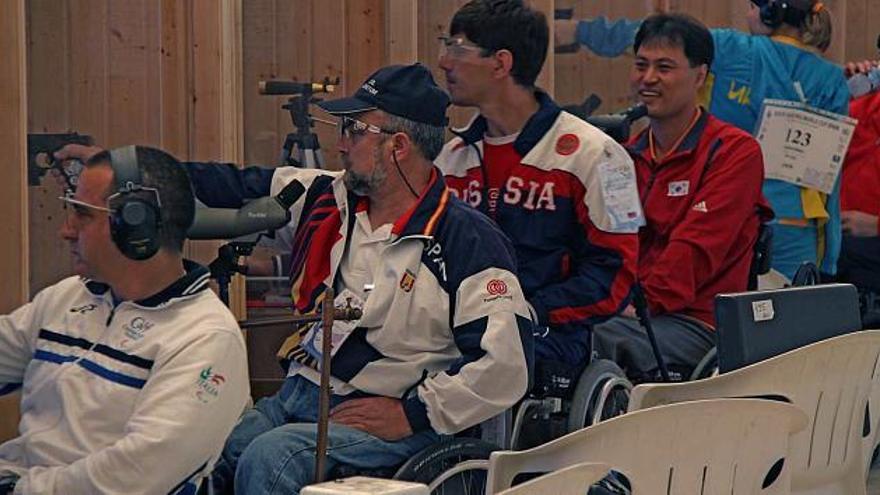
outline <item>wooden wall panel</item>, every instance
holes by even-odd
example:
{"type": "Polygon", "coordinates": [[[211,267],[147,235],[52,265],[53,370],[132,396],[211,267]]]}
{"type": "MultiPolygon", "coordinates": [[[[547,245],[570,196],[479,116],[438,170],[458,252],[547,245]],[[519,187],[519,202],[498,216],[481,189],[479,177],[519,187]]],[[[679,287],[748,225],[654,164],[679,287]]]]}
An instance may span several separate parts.
{"type": "MultiPolygon", "coordinates": [[[[466,0],[246,0],[27,0],[28,98],[29,131],[61,132],[74,130],[94,136],[101,145],[112,146],[133,142],[160,146],[183,158],[210,160],[241,158],[244,163],[277,164],[284,137],[293,130],[288,114],[280,109],[286,98],[257,95],[256,82],[263,79],[319,80],[339,76],[343,83],[331,99],[350,93],[373,70],[381,65],[417,59],[430,66],[439,85],[445,81],[437,66],[437,36],[445,34],[451,16],[466,0]],[[223,58],[240,42],[240,58],[223,58]],[[223,30],[231,11],[241,16],[223,30]],[[240,105],[240,123],[222,116],[234,115],[240,105]]],[[[582,50],[576,54],[559,54],[547,60],[555,81],[552,88],[559,103],[576,103],[595,91],[605,102],[599,111],[613,111],[632,103],[627,80],[633,57],[629,54],[614,60],[602,59],[582,50]]],[[[30,230],[30,285],[32,292],[70,273],[66,245],[56,237],[62,211],[57,200],[58,191],[53,183],[29,188],[30,230]]],[[[703,18],[710,26],[745,27],[746,0],[531,0],[541,9],[575,7],[575,16],[642,17],[659,4],[703,18]]],[[[832,55],[838,61],[876,56],[876,34],[880,31],[880,0],[828,0],[837,17],[836,30],[839,41],[832,55]]],[[[329,168],[338,168],[334,127],[318,123],[316,129],[329,168]]],[[[451,109],[452,125],[462,125],[471,117],[473,109],[451,109]]],[[[316,117],[327,118],[315,109],[316,117]]]]}
{"type": "MultiPolygon", "coordinates": [[[[340,77],[341,84],[333,94],[319,96],[325,99],[337,98],[349,94],[362,81],[351,81],[347,79],[346,66],[348,59],[346,55],[347,37],[346,33],[350,23],[347,17],[348,11],[345,6],[346,0],[312,0],[312,23],[311,30],[308,34],[312,40],[310,52],[311,62],[311,72],[305,80],[319,81],[327,77],[333,80],[340,77]]],[[[341,166],[335,144],[337,130],[333,126],[317,123],[315,129],[322,147],[322,152],[327,168],[338,170],[341,166]]],[[[331,121],[335,119],[313,108],[314,114],[320,118],[331,121]]],[[[293,128],[288,121],[286,132],[292,132],[293,128]]]]}
{"type": "MultiPolygon", "coordinates": [[[[880,56],[877,47],[877,38],[880,33],[880,0],[846,0],[846,10],[843,16],[835,10],[833,12],[836,22],[835,27],[839,26],[842,16],[845,24],[844,32],[840,38],[835,38],[835,43],[841,39],[844,45],[844,59],[848,61],[853,60],[876,59],[880,56]]],[[[839,4],[840,0],[834,3],[839,4]]]]}
{"type": "MultiPolygon", "coordinates": [[[[32,0],[27,3],[27,35],[28,103],[27,108],[28,132],[65,132],[71,130],[72,107],[70,97],[73,84],[73,65],[68,54],[70,50],[70,8],[53,0],[32,0]]],[[[42,187],[28,187],[30,217],[29,222],[29,251],[31,258],[28,275],[30,292],[34,293],[70,272],[72,267],[67,244],[59,238],[57,231],[63,219],[64,212],[57,198],[60,192],[54,181],[44,178],[42,187]]]]}
{"type": "MultiPolygon", "coordinates": [[[[93,136],[98,144],[107,148],[129,143],[162,147],[181,159],[241,161],[241,52],[241,0],[36,0],[28,2],[28,85],[32,90],[28,108],[28,127],[31,132],[55,132],[76,131],[93,136]]],[[[36,235],[31,237],[30,250],[33,261],[30,277],[32,293],[70,273],[69,249],[56,237],[63,215],[57,199],[59,192],[53,181],[47,179],[41,187],[31,187],[31,225],[36,235]]],[[[208,262],[217,250],[213,244],[189,246],[187,254],[208,262]]]]}
{"type": "MultiPolygon", "coordinates": [[[[612,59],[597,56],[586,50],[580,50],[575,54],[556,54],[556,99],[562,104],[580,103],[591,94],[596,93],[603,101],[597,112],[602,113],[615,111],[629,106],[633,101],[628,81],[633,57],[630,50],[620,57],[612,59]]],[[[574,19],[597,17],[603,15],[612,20],[623,18],[635,19],[644,17],[651,8],[651,4],[642,0],[556,0],[557,8],[574,8],[574,19]]]]}
{"type": "Polygon", "coordinates": [[[0,95],[0,143],[5,155],[5,166],[0,205],[5,219],[0,225],[0,271],[3,275],[0,284],[0,312],[7,312],[24,303],[28,297],[28,198],[26,164],[26,107],[27,95],[26,78],[27,74],[26,61],[25,7],[22,0],[12,0],[0,3],[0,95]]]}
{"type": "MultiPolygon", "coordinates": [[[[27,96],[26,75],[26,16],[24,0],[6,0],[0,3],[0,84],[0,140],[0,147],[5,153],[4,179],[0,196],[0,209],[4,214],[4,220],[0,225],[0,271],[3,275],[0,285],[0,312],[6,313],[28,300],[28,198],[26,164],[26,106],[27,96]]],[[[16,435],[18,421],[18,394],[0,398],[0,443],[16,435]]]]}
{"type": "Polygon", "coordinates": [[[346,42],[344,59],[345,63],[344,82],[343,86],[345,94],[349,94],[355,91],[367,77],[380,67],[389,64],[386,57],[386,41],[385,4],[384,0],[350,0],[345,2],[345,32],[346,42]]]}
{"type": "Polygon", "coordinates": [[[419,40],[418,36],[419,14],[419,2],[408,0],[386,0],[385,8],[386,38],[386,58],[389,63],[398,64],[410,64],[419,60],[418,55],[419,40]]]}

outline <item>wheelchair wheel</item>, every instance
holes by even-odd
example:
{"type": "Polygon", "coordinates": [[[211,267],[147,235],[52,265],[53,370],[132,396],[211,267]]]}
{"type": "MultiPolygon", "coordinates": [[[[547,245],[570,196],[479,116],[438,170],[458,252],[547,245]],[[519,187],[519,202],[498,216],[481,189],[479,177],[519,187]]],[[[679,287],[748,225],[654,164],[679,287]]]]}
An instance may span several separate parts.
{"type": "Polygon", "coordinates": [[[689,378],[689,381],[692,381],[707,378],[713,376],[718,370],[718,364],[717,347],[712,347],[696,366],[689,378]]]}
{"type": "Polygon", "coordinates": [[[617,364],[609,360],[595,360],[585,368],[579,379],[572,398],[567,421],[567,431],[572,432],[621,414],[626,411],[630,392],[633,386],[617,364]]]}
{"type": "Polygon", "coordinates": [[[485,492],[488,458],[491,452],[499,448],[495,445],[477,439],[457,438],[425,449],[414,456],[400,467],[393,478],[405,481],[412,481],[426,484],[430,487],[432,495],[481,495],[485,492]]]}

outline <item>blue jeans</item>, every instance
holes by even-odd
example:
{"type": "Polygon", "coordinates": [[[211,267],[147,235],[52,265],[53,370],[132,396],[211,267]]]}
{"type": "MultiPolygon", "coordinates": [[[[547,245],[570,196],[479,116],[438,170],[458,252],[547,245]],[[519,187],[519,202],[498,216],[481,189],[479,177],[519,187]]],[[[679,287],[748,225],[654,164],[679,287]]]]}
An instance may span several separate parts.
{"type": "MultiPolygon", "coordinates": [[[[219,493],[228,492],[234,478],[235,494],[298,494],[301,488],[313,482],[314,477],[319,391],[317,386],[301,376],[294,376],[286,379],[280,391],[274,395],[260,400],[255,407],[244,414],[230,435],[212,475],[215,490],[219,493]]],[[[399,465],[424,448],[439,441],[439,436],[432,431],[420,432],[396,442],[385,441],[360,430],[332,423],[329,427],[329,441],[326,466],[328,470],[341,463],[361,469],[374,469],[399,465]]],[[[331,396],[331,408],[345,400],[344,396],[331,396]]]]}

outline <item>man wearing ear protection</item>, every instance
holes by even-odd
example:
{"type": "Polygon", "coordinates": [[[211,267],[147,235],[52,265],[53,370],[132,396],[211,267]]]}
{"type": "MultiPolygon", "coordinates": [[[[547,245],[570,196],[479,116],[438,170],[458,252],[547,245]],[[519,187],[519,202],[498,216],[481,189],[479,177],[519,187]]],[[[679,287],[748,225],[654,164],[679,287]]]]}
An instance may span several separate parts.
{"type": "MultiPolygon", "coordinates": [[[[286,167],[270,170],[213,164],[191,164],[189,168],[199,199],[211,206],[237,207],[236,198],[277,193],[298,180],[306,190],[291,206],[292,223],[276,232],[271,245],[293,256],[289,269],[295,312],[314,313],[331,283],[337,294],[337,304],[361,307],[364,315],[358,322],[334,324],[328,470],[342,464],[368,470],[399,465],[443,435],[456,433],[502,413],[525,394],[529,381],[532,327],[527,304],[515,273],[515,259],[509,241],[489,219],[456,198],[432,163],[443,145],[448,99],[423,64],[387,66],[370,75],[351,97],[318,104],[339,119],[337,145],[344,168],[344,173],[286,167]]],[[[223,494],[234,481],[235,493],[295,493],[313,480],[319,374],[317,369],[322,357],[316,338],[318,326],[305,326],[288,338],[279,354],[289,373],[281,390],[246,413],[228,439],[221,462],[214,471],[215,488],[223,494]]]]}
{"type": "Polygon", "coordinates": [[[68,213],[59,234],[69,242],[76,275],[38,292],[32,302],[0,318],[0,393],[22,388],[20,435],[0,446],[0,493],[31,494],[145,494],[192,493],[217,458],[224,440],[247,402],[248,388],[245,345],[235,319],[208,287],[207,269],[181,257],[186,231],[193,219],[194,199],[185,170],[172,156],[155,149],[131,146],[95,155],[86,162],[75,195],[62,197],[68,213]]]}

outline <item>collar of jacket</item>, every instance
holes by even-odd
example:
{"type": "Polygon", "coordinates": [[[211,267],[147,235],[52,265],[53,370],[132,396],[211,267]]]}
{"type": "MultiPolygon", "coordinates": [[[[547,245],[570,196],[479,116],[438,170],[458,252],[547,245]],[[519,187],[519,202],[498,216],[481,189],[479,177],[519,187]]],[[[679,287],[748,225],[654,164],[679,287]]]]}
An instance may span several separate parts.
{"type": "MultiPolygon", "coordinates": [[[[208,288],[208,282],[210,275],[208,269],[192,261],[184,259],[183,264],[186,273],[166,288],[157,293],[142,300],[134,301],[137,305],[144,307],[157,307],[168,302],[172,299],[192,295],[208,288]]],[[[109,285],[88,279],[84,279],[85,286],[89,292],[96,296],[102,296],[110,290],[109,285]]]]}
{"type": "MultiPolygon", "coordinates": [[[[701,115],[696,123],[681,143],[678,148],[665,156],[660,162],[666,162],[670,160],[693,152],[699,144],[702,135],[709,121],[709,112],[701,107],[701,115]]],[[[646,128],[627,145],[627,149],[632,153],[638,155],[646,161],[650,163],[651,159],[650,155],[648,134],[649,128],[646,128]]]]}
{"type": "MultiPolygon", "coordinates": [[[[429,181],[421,193],[415,204],[393,223],[392,232],[399,240],[408,237],[432,237],[440,218],[448,205],[450,193],[442,179],[442,175],[438,169],[433,167],[429,181]]],[[[350,216],[349,227],[353,226],[354,214],[368,209],[368,199],[348,192],[348,203],[356,206],[350,209],[350,216]]]]}
{"type": "MultiPolygon", "coordinates": [[[[540,141],[555,122],[559,114],[562,110],[547,93],[539,89],[535,91],[535,96],[539,104],[539,109],[527,121],[513,145],[519,156],[526,156],[531,149],[540,141]]],[[[453,133],[460,137],[467,145],[471,145],[482,140],[487,129],[487,121],[482,115],[478,115],[467,127],[453,130],[453,133]]]]}

